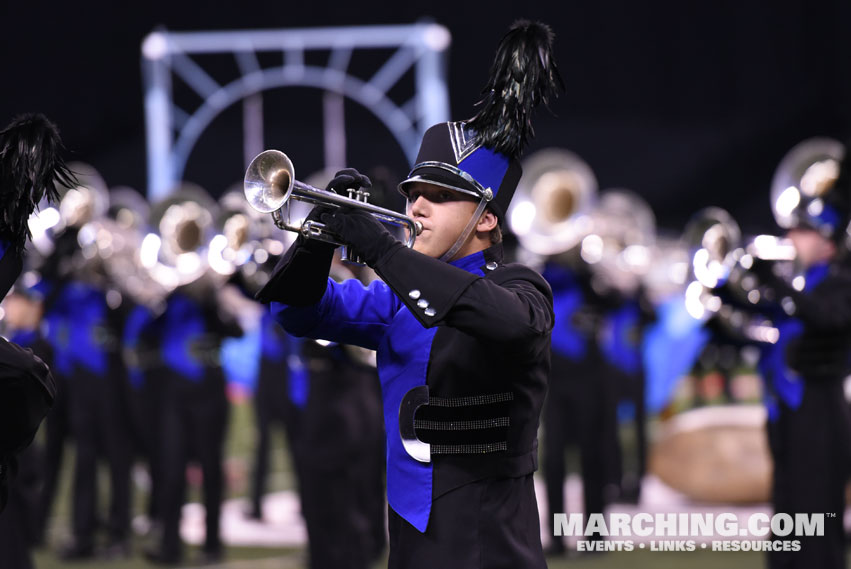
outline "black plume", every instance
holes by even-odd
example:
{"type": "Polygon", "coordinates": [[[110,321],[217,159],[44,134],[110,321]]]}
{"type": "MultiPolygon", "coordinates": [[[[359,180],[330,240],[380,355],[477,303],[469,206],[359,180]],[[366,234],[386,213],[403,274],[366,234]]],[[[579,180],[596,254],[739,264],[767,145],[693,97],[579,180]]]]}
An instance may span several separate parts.
{"type": "Polygon", "coordinates": [[[518,19],[500,41],[490,73],[489,81],[483,91],[486,96],[476,104],[483,107],[468,123],[468,127],[475,131],[481,136],[483,145],[512,158],[519,158],[525,145],[534,135],[531,119],[532,110],[540,103],[548,104],[551,97],[557,96],[559,90],[565,89],[553,57],[552,46],[554,34],[547,24],[518,19]]]}
{"type": "Polygon", "coordinates": [[[51,202],[58,200],[57,183],[67,187],[74,187],[77,183],[74,175],[66,166],[61,155],[64,150],[57,127],[42,114],[26,114],[15,118],[0,134],[0,238],[8,239],[19,252],[23,250],[27,238],[31,237],[27,219],[44,196],[51,202]]]}

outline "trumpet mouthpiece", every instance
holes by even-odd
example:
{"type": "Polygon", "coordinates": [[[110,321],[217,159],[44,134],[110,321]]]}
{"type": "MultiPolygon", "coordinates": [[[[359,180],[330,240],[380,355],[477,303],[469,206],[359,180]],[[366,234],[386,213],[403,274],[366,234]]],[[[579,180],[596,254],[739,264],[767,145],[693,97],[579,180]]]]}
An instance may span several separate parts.
{"type": "Polygon", "coordinates": [[[416,235],[420,235],[421,234],[423,230],[423,226],[421,222],[417,221],[414,222],[414,223],[416,235]]]}

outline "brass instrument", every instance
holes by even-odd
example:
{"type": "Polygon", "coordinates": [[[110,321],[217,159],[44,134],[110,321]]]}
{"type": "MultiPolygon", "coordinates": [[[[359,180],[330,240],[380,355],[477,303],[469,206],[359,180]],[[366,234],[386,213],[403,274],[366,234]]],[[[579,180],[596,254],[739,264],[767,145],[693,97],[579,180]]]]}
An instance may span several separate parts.
{"type": "Polygon", "coordinates": [[[604,190],[600,195],[590,214],[590,231],[582,238],[579,255],[591,268],[597,286],[615,290],[629,296],[639,288],[650,267],[652,250],[655,243],[655,217],[648,203],[635,192],[619,188],[604,190]]]}
{"type": "Polygon", "coordinates": [[[141,258],[142,244],[147,231],[148,204],[143,196],[131,188],[117,187],[109,190],[110,204],[107,213],[103,216],[92,220],[81,227],[77,237],[83,262],[83,273],[100,273],[103,278],[101,285],[107,288],[107,299],[110,303],[117,292],[130,298],[137,303],[152,307],[158,306],[168,292],[161,282],[154,279],[149,271],[143,266],[141,258]]]}
{"type": "Polygon", "coordinates": [[[149,271],[152,277],[169,291],[195,281],[207,272],[209,265],[208,257],[209,245],[216,233],[214,223],[218,205],[202,187],[188,183],[182,183],[175,191],[151,207],[150,221],[151,231],[144,238],[140,248],[142,266],[149,271]]]}
{"type": "Polygon", "coordinates": [[[518,261],[539,267],[548,259],[567,264],[585,263],[592,272],[594,280],[603,288],[614,288],[626,293],[634,291],[649,267],[650,249],[654,241],[655,218],[649,206],[640,196],[628,190],[614,189],[599,193],[597,181],[589,165],[574,153],[560,148],[549,148],[537,152],[523,162],[523,174],[507,214],[508,225],[519,241],[518,261]]]}
{"type": "Polygon", "coordinates": [[[422,230],[422,226],[411,218],[397,212],[367,203],[369,191],[350,189],[348,198],[295,180],[294,166],[286,154],[277,150],[267,150],[254,157],[246,171],[244,181],[244,192],[249,204],[256,210],[262,213],[271,213],[276,226],[284,230],[296,232],[308,238],[324,241],[339,246],[343,246],[343,259],[358,263],[357,257],[350,252],[340,237],[327,231],[323,223],[316,221],[291,221],[289,205],[292,200],[329,207],[351,207],[364,210],[383,223],[406,229],[405,245],[412,248],[416,237],[422,230]]]}
{"type": "Polygon", "coordinates": [[[595,203],[598,185],[590,166],[574,153],[559,148],[551,148],[536,152],[523,162],[523,174],[507,213],[508,226],[517,237],[523,251],[539,257],[547,257],[563,253],[575,247],[590,231],[590,213],[595,203]]]}
{"type": "Polygon", "coordinates": [[[780,334],[770,321],[759,312],[766,302],[782,302],[771,288],[760,282],[751,270],[755,262],[768,262],[775,273],[781,273],[788,278],[797,271],[795,248],[788,240],[769,235],[759,235],[743,240],[738,224],[724,209],[713,207],[698,211],[685,229],[685,239],[691,246],[693,279],[686,289],[685,295],[686,309],[695,319],[706,320],[714,316],[730,331],[750,341],[775,343],[780,334]],[[715,289],[724,285],[729,297],[725,299],[715,293],[715,289]]]}
{"type": "Polygon", "coordinates": [[[103,178],[91,165],[80,162],[72,162],[67,165],[75,175],[78,183],[75,187],[58,186],[59,202],[54,206],[48,206],[45,199],[41,207],[30,215],[28,222],[35,254],[30,263],[39,267],[54,251],[57,238],[69,228],[79,229],[87,223],[106,214],[110,201],[109,191],[103,178]]]}

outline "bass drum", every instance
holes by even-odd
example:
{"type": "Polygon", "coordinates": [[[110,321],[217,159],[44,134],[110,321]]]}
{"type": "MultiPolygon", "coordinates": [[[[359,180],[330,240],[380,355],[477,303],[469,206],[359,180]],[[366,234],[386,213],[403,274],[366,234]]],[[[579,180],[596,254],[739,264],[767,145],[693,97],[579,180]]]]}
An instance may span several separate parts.
{"type": "Polygon", "coordinates": [[[766,411],[762,405],[726,405],[705,407],[689,410],[672,417],[661,424],[657,438],[650,451],[649,470],[666,484],[695,501],[729,503],[753,503],[770,501],[772,466],[766,430],[766,411]]]}

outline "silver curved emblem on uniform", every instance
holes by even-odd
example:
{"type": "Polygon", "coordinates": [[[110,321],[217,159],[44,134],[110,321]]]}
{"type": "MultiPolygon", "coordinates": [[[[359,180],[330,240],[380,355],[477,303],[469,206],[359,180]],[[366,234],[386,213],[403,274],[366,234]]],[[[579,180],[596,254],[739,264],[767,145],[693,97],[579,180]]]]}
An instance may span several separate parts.
{"type": "Polygon", "coordinates": [[[429,390],[427,385],[415,387],[408,391],[402,399],[399,410],[399,432],[405,450],[411,457],[420,462],[429,463],[431,456],[430,444],[423,442],[417,438],[414,425],[414,419],[418,408],[423,405],[427,405],[429,401],[429,390]]]}

